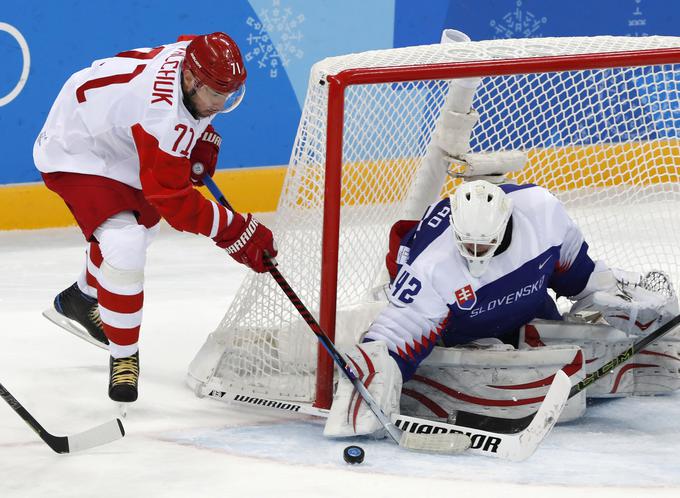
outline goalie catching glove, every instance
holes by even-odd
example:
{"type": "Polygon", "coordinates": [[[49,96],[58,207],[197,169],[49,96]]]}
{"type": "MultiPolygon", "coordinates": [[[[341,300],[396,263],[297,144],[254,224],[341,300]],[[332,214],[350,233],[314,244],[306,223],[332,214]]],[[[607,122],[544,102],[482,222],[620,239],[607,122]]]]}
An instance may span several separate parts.
{"type": "Polygon", "coordinates": [[[240,214],[233,211],[233,218],[230,224],[218,233],[213,239],[219,247],[225,249],[230,256],[238,262],[249,267],[259,274],[269,270],[268,258],[273,258],[277,255],[277,251],[272,232],[265,226],[261,224],[249,213],[246,218],[240,214]]]}
{"type": "MultiPolygon", "coordinates": [[[[402,375],[395,361],[390,357],[386,344],[382,341],[374,341],[357,345],[346,354],[347,362],[388,417],[394,413],[398,414],[402,383],[402,375]]],[[[324,435],[328,437],[343,437],[361,435],[372,435],[379,438],[385,437],[385,432],[383,426],[351,383],[344,374],[339,377],[338,385],[324,430],[324,435]]]]}
{"type": "Polygon", "coordinates": [[[646,275],[614,269],[597,269],[603,266],[599,261],[584,290],[573,299],[577,299],[570,311],[571,314],[593,311],[599,312],[608,324],[624,332],[639,335],[646,335],[652,332],[678,314],[678,300],[669,278],[665,273],[658,271],[650,271],[646,275]]]}

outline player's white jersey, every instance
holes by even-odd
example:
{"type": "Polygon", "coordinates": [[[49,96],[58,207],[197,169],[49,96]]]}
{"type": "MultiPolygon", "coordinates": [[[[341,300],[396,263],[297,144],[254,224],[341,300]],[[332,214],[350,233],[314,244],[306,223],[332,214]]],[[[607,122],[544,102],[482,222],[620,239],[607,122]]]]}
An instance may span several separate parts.
{"type": "Polygon", "coordinates": [[[131,126],[139,125],[158,141],[158,148],[172,156],[187,157],[212,118],[194,119],[182,103],[181,66],[188,40],[151,49],[145,48],[123,52],[114,57],[98,60],[89,67],[72,75],[61,90],[34,145],[34,158],[37,168],[43,172],[70,172],[102,176],[119,181],[137,189],[141,189],[139,156],[132,135],[131,126]]]}
{"type": "Polygon", "coordinates": [[[545,189],[531,185],[502,185],[503,190],[513,201],[513,211],[509,225],[509,232],[491,260],[485,273],[478,278],[471,275],[466,262],[457,249],[450,223],[450,203],[448,198],[432,205],[418,225],[402,241],[398,259],[399,271],[390,288],[390,302],[371,325],[366,335],[367,340],[385,340],[404,371],[414,369],[440,338],[448,345],[459,344],[483,337],[505,337],[534,318],[559,318],[554,302],[546,292],[549,287],[559,295],[573,296],[583,289],[594,267],[581,233],[560,202],[545,189]]]}

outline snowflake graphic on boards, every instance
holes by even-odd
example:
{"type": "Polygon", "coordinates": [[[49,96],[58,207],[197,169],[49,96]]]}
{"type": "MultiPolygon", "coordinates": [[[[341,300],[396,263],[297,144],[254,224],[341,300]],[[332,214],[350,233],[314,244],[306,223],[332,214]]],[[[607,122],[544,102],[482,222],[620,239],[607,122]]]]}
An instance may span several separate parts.
{"type": "Polygon", "coordinates": [[[635,9],[630,15],[632,16],[627,20],[627,24],[630,31],[626,36],[648,36],[648,32],[646,31],[647,23],[647,19],[641,9],[642,0],[634,0],[635,9]]]}
{"type": "Polygon", "coordinates": [[[248,49],[244,57],[247,62],[255,62],[258,69],[268,71],[270,79],[278,76],[279,68],[288,66],[293,58],[302,58],[304,53],[297,44],[302,40],[303,36],[300,26],[305,22],[305,14],[295,14],[290,7],[284,6],[280,0],[273,0],[271,7],[263,9],[258,13],[259,20],[249,16],[246,20],[246,24],[252,29],[247,38],[248,49]],[[279,39],[278,50],[272,41],[272,33],[279,39]]]}
{"type": "Polygon", "coordinates": [[[517,0],[515,9],[502,17],[500,21],[493,19],[490,22],[490,26],[495,30],[496,38],[522,38],[541,37],[540,28],[547,23],[547,17],[544,16],[540,18],[528,11],[522,8],[522,0],[517,0]]]}

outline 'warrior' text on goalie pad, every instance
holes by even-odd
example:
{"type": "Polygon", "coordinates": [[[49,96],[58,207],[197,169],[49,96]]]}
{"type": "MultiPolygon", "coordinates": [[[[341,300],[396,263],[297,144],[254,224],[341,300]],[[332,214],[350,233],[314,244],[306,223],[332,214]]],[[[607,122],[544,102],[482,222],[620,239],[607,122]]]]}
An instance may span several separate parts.
{"type": "MultiPolygon", "coordinates": [[[[519,418],[532,414],[538,409],[546,394],[557,370],[562,369],[570,378],[573,385],[579,382],[585,377],[583,354],[578,346],[560,345],[536,349],[514,350],[510,345],[501,349],[477,349],[462,347],[445,348],[435,347],[431,354],[422,362],[413,378],[403,385],[401,401],[401,414],[445,421],[450,414],[459,410],[485,415],[508,418],[519,418]]],[[[585,396],[581,392],[568,401],[559,421],[563,422],[580,417],[585,412],[585,396]]]]}
{"type": "MultiPolygon", "coordinates": [[[[621,397],[631,395],[651,395],[664,394],[680,389],[680,334],[676,332],[664,336],[658,340],[653,342],[632,358],[587,388],[587,397],[621,397]]],[[[535,320],[521,329],[519,343],[519,349],[535,348],[546,345],[566,344],[577,345],[582,349],[585,359],[586,373],[590,374],[631,346],[639,336],[629,335],[606,324],[577,323],[541,320],[535,320]]]]}

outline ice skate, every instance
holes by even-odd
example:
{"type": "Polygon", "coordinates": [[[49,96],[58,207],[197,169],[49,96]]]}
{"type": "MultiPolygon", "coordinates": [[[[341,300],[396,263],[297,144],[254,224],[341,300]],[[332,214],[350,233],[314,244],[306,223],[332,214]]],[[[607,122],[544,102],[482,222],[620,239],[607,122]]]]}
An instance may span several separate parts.
{"type": "Polygon", "coordinates": [[[78,287],[76,282],[56,296],[53,307],[43,312],[43,316],[68,331],[94,345],[108,350],[108,340],[103,330],[102,322],[99,313],[98,303],[96,299],[85,294],[78,287]]]}
{"type": "Polygon", "coordinates": [[[138,396],[139,360],[139,353],[137,352],[133,355],[128,357],[118,358],[110,357],[110,370],[109,397],[114,401],[125,403],[136,401],[138,396]]]}

